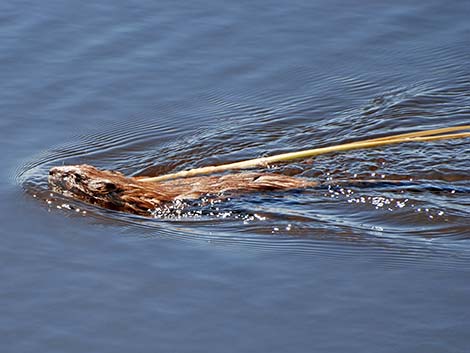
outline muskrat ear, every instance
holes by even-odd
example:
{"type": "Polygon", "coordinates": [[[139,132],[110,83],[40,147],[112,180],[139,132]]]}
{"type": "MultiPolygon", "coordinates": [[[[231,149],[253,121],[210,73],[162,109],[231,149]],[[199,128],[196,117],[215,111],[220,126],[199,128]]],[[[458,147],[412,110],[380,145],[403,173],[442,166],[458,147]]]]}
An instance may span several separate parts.
{"type": "Polygon", "coordinates": [[[100,192],[104,193],[111,192],[117,190],[117,186],[112,182],[110,180],[104,179],[100,179],[96,180],[92,180],[88,183],[88,187],[91,191],[96,192],[100,192]]]}

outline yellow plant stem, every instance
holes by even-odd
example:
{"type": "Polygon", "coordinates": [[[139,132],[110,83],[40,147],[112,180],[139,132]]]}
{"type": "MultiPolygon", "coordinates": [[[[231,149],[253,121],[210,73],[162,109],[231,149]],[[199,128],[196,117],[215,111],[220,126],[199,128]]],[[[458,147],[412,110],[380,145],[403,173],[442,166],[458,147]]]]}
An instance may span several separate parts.
{"type": "Polygon", "coordinates": [[[470,137],[470,132],[463,132],[451,134],[445,134],[450,132],[470,130],[470,125],[465,126],[461,126],[445,128],[394,135],[331,146],[281,154],[268,157],[264,157],[216,166],[210,166],[153,177],[140,178],[139,180],[143,182],[155,182],[178,178],[190,177],[199,175],[216,173],[231,170],[236,170],[260,167],[265,167],[273,163],[290,161],[298,159],[306,158],[334,152],[348,151],[352,150],[379,147],[387,145],[410,142],[423,142],[470,137]]]}
{"type": "Polygon", "coordinates": [[[391,135],[379,138],[364,140],[367,141],[375,141],[392,139],[399,138],[403,138],[420,137],[429,136],[448,133],[450,132],[470,130],[470,125],[465,125],[461,126],[458,126],[443,128],[428,130],[421,131],[394,135],[391,135]]]}

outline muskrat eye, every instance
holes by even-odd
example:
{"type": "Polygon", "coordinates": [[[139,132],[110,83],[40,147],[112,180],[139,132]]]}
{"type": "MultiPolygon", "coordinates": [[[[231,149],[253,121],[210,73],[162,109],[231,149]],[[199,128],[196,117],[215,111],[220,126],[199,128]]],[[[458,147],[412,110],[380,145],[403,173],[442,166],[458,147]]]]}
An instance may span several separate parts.
{"type": "Polygon", "coordinates": [[[115,184],[108,180],[92,180],[88,185],[90,190],[98,192],[110,192],[116,190],[117,188],[115,184]]]}
{"type": "Polygon", "coordinates": [[[104,187],[106,190],[107,191],[112,191],[116,189],[116,188],[115,184],[110,182],[106,182],[105,184],[104,182],[104,187]]]}

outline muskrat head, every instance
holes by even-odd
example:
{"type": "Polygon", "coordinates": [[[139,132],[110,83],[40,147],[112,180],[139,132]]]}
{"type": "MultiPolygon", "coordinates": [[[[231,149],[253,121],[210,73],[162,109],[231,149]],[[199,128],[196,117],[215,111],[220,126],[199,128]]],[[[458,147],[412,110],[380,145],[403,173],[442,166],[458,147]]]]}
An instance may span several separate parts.
{"type": "Polygon", "coordinates": [[[154,190],[154,186],[140,182],[135,178],[129,178],[118,172],[113,171],[101,170],[89,165],[74,165],[50,168],[48,181],[52,190],[66,196],[110,209],[145,215],[149,215],[152,210],[159,205],[162,198],[162,194],[154,190]]]}
{"type": "Polygon", "coordinates": [[[72,166],[52,167],[49,172],[48,182],[52,190],[70,197],[76,198],[93,203],[100,203],[96,201],[107,199],[114,192],[118,191],[119,178],[123,178],[121,174],[114,172],[102,171],[88,165],[76,165],[72,166]]]}

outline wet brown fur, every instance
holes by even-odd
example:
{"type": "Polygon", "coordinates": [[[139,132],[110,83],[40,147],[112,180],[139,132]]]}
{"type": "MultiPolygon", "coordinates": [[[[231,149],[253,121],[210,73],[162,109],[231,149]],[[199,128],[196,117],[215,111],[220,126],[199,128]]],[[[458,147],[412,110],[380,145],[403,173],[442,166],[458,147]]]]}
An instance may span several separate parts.
{"type": "Polygon", "coordinates": [[[50,170],[48,181],[51,189],[61,194],[110,209],[142,215],[150,215],[151,211],[167,203],[178,199],[187,200],[200,198],[205,195],[230,194],[237,194],[269,190],[283,190],[304,188],[318,185],[318,183],[301,178],[292,177],[280,174],[268,174],[249,172],[236,173],[218,176],[209,176],[195,177],[157,182],[141,182],[138,177],[127,177],[120,173],[113,171],[101,170],[89,165],[75,165],[71,166],[55,167],[50,170]]]}

